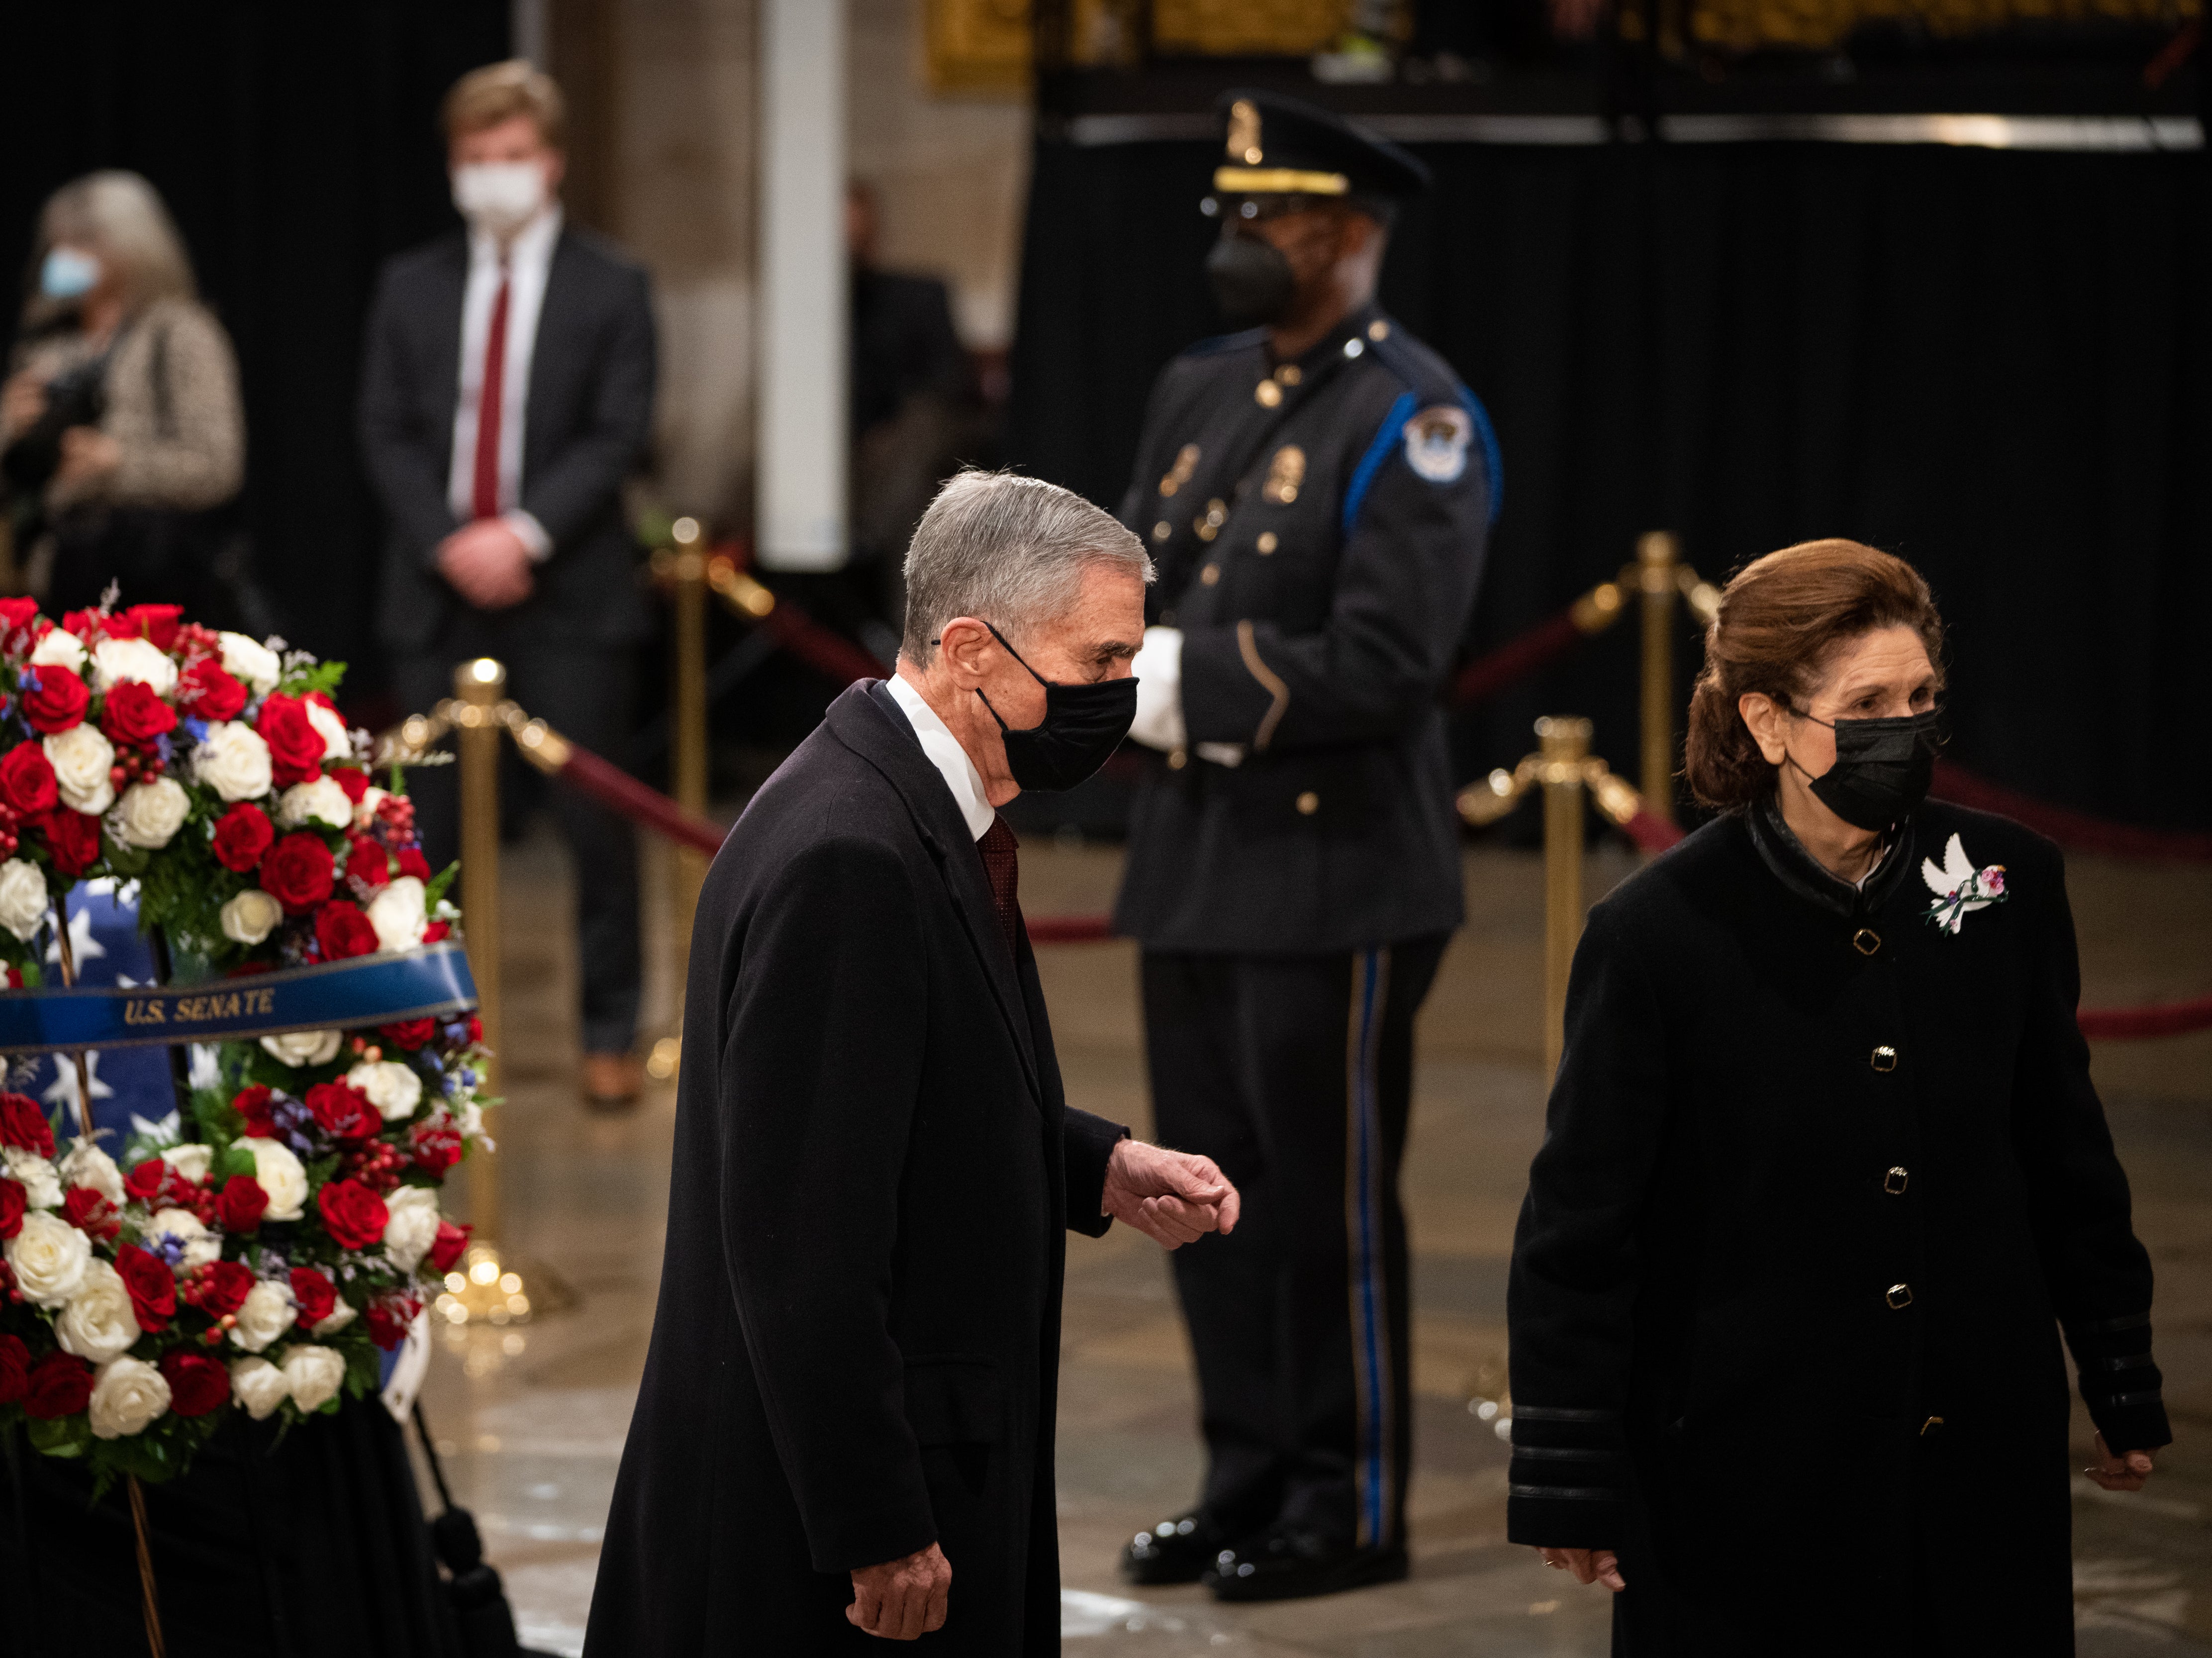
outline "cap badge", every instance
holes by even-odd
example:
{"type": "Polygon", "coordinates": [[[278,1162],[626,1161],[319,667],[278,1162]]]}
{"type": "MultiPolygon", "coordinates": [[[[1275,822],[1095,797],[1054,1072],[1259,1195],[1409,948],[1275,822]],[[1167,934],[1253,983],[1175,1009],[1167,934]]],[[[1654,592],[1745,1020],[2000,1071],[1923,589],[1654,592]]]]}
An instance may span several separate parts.
{"type": "Polygon", "coordinates": [[[1407,463],[1419,476],[1433,483],[1446,484],[1456,482],[1465,471],[1468,446],[1474,432],[1472,419],[1465,410],[1455,404],[1442,404],[1425,409],[1410,417],[1405,428],[1405,452],[1407,463]]]}
{"type": "Polygon", "coordinates": [[[1250,100],[1240,99],[1232,102],[1225,150],[1231,161],[1241,161],[1247,165],[1258,165],[1262,160],[1261,118],[1257,107],[1250,100]]]}
{"type": "Polygon", "coordinates": [[[1268,476],[1261,491],[1263,500],[1272,504],[1286,505],[1295,502],[1306,471],[1306,459],[1302,448],[1295,445],[1286,445],[1277,450],[1272,459],[1268,476]]]}

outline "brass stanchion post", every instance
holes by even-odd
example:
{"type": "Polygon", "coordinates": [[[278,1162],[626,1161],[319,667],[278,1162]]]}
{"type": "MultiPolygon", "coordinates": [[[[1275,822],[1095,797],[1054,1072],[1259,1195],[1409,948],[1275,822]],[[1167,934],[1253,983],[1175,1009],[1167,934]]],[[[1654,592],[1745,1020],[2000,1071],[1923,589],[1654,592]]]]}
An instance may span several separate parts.
{"type": "MultiPolygon", "coordinates": [[[[485,1044],[493,1053],[483,1085],[484,1093],[496,1096],[501,1060],[499,768],[501,728],[497,710],[506,693],[507,671],[496,659],[481,658],[459,665],[454,674],[455,717],[460,772],[462,907],[469,963],[477,987],[485,1044]]],[[[488,1243],[499,1236],[501,1218],[497,1156],[479,1151],[469,1158],[471,1211],[478,1239],[488,1243]]],[[[496,1143],[498,1108],[484,1108],[485,1131],[496,1143]]]]}
{"type": "Polygon", "coordinates": [[[1672,533],[1651,531],[1639,538],[1638,571],[1643,611],[1641,782],[1647,811],[1667,822],[1673,822],[1674,741],[1672,646],[1673,610],[1677,594],[1678,542],[1672,533]]]}
{"type": "Polygon", "coordinates": [[[1586,718],[1550,717],[1534,723],[1540,745],[1536,778],[1544,786],[1546,897],[1544,1029],[1547,1078],[1556,1072],[1564,1048],[1564,1019],[1570,969],[1583,926],[1583,797],[1593,724],[1586,718]]]}

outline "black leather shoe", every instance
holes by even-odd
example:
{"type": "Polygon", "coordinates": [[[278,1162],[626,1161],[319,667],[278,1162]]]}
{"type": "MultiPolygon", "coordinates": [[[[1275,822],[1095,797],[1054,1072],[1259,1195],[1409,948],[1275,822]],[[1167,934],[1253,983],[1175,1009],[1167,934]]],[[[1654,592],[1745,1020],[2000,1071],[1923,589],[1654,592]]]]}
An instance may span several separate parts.
{"type": "Polygon", "coordinates": [[[1163,1521],[1135,1536],[1121,1551],[1121,1565],[1123,1575],[1133,1583],[1158,1585],[1196,1582],[1214,1563],[1227,1540],[1203,1515],[1194,1511],[1163,1521]]]}
{"type": "Polygon", "coordinates": [[[1402,1545],[1362,1549],[1322,1533],[1279,1526],[1261,1533],[1216,1554],[1200,1579],[1221,1601],[1260,1601],[1318,1596],[1407,1577],[1410,1567],[1402,1545]]]}

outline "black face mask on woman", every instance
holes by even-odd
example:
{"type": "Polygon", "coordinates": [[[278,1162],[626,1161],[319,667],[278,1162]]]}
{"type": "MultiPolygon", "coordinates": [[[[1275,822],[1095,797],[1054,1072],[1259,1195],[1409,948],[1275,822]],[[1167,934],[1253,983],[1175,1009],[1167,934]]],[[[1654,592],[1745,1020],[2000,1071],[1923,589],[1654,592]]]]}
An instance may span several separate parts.
{"type": "Polygon", "coordinates": [[[1232,331],[1278,322],[1288,309],[1295,293],[1296,279],[1288,260],[1276,247],[1263,240],[1228,232],[1217,240],[1205,261],[1205,273],[1217,306],[1232,331]]]}
{"type": "Polygon", "coordinates": [[[1137,680],[1133,677],[1065,685],[1045,680],[1019,656],[996,628],[987,623],[993,635],[1046,690],[1046,714],[1036,726],[1022,730],[1009,729],[979,686],[976,692],[1001,730],[1010,774],[1021,789],[1039,793],[1070,790],[1095,774],[1128,734],[1136,709],[1137,680]]]}
{"type": "Polygon", "coordinates": [[[1836,762],[1818,778],[1806,773],[1812,794],[1845,823],[1869,831],[1881,831],[1911,813],[1926,797],[1932,784],[1939,715],[1933,710],[1909,716],[1823,721],[1793,710],[1796,716],[1827,727],[1835,733],[1836,762]]]}

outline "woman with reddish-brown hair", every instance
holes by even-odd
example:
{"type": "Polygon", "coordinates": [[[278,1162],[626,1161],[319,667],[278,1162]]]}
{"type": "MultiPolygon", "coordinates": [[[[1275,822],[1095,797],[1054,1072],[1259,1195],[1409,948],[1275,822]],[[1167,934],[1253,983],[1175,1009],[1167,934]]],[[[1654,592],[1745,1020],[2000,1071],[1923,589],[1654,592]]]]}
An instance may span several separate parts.
{"type": "Polygon", "coordinates": [[[1517,1231],[1510,1286],[1513,1454],[1508,1531],[1559,1568],[1613,1590],[1617,1655],[2071,1655],[2068,1403],[2059,1333],[2072,1349],[2097,1442],[2087,1475],[2106,1490],[2140,1490],[2169,1433],[2149,1344],[2152,1278],[2075,1018],[2079,971],[2059,853],[2012,821],[1927,799],[1942,719],[1942,626],[1924,580],[1904,561],[1850,541],[1820,540],[1765,556],[1730,581],[1710,632],[1688,720],[1686,779],[1716,817],[1595,907],[1572,969],[1563,1055],[1517,1231]]]}

